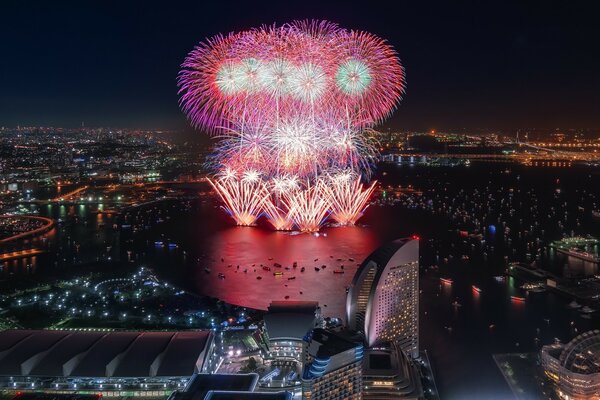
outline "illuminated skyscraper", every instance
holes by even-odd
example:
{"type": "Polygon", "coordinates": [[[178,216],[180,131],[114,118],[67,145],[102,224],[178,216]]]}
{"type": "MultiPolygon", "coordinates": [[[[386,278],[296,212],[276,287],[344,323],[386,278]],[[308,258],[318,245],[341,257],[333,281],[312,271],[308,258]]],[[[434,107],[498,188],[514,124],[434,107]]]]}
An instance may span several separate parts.
{"type": "Polygon", "coordinates": [[[302,399],[307,400],[362,400],[362,371],[363,345],[340,333],[316,328],[307,339],[308,343],[302,381],[302,399]]]}
{"type": "Polygon", "coordinates": [[[346,306],[348,327],[364,334],[368,347],[390,342],[397,343],[405,353],[414,358],[418,357],[418,300],[419,240],[415,237],[397,240],[376,250],[362,263],[353,279],[349,289],[346,306]]]}

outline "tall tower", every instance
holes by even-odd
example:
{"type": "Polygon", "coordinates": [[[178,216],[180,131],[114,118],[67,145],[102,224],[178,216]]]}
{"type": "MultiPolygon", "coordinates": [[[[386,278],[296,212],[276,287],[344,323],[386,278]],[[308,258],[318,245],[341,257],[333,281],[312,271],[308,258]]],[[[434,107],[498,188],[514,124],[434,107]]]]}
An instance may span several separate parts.
{"type": "Polygon", "coordinates": [[[419,312],[418,305],[419,242],[418,238],[408,238],[394,241],[378,249],[365,259],[356,273],[350,286],[347,298],[346,310],[348,327],[363,334],[369,347],[388,342],[396,343],[408,355],[414,358],[419,356],[418,335],[419,312]]]}
{"type": "Polygon", "coordinates": [[[318,328],[316,328],[307,339],[308,343],[305,364],[302,379],[302,400],[362,400],[362,373],[363,345],[347,337],[341,333],[318,328]]]}

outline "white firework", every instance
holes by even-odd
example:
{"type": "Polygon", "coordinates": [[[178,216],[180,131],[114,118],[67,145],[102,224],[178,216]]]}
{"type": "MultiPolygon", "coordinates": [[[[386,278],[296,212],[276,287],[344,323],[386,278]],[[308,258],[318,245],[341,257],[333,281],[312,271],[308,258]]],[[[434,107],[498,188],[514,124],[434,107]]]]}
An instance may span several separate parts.
{"type": "Polygon", "coordinates": [[[274,97],[278,98],[289,93],[290,89],[290,80],[295,73],[295,69],[292,64],[282,59],[275,59],[267,63],[260,68],[258,77],[261,88],[274,97]]]}
{"type": "Polygon", "coordinates": [[[252,93],[256,92],[261,89],[259,82],[259,78],[260,72],[263,68],[261,62],[257,60],[252,58],[248,58],[241,61],[241,62],[236,68],[237,75],[237,79],[242,88],[248,93],[252,93]]]}
{"type": "Polygon", "coordinates": [[[222,65],[217,72],[215,82],[223,94],[228,95],[234,95],[240,93],[243,89],[243,83],[241,79],[241,73],[240,66],[232,62],[227,62],[222,65]]]}
{"type": "Polygon", "coordinates": [[[327,77],[323,69],[319,66],[309,62],[299,65],[296,69],[290,80],[290,92],[294,97],[307,103],[312,103],[320,98],[321,95],[325,92],[327,85],[327,77]]]}
{"type": "Polygon", "coordinates": [[[255,183],[259,181],[260,179],[260,174],[258,171],[252,170],[248,170],[243,172],[241,181],[243,182],[250,183],[255,183]]]}

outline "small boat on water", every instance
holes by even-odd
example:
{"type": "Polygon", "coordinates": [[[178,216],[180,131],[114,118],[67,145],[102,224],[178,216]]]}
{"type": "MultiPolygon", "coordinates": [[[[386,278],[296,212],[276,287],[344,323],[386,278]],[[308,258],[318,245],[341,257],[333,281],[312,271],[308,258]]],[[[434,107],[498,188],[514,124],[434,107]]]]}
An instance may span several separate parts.
{"type": "Polygon", "coordinates": [[[456,300],[451,304],[455,307],[460,307],[463,305],[461,304],[456,300]]]}
{"type": "Polygon", "coordinates": [[[568,304],[568,307],[572,309],[576,309],[581,308],[581,305],[574,300],[568,304]]]}
{"type": "Polygon", "coordinates": [[[313,268],[316,270],[314,271],[318,271],[317,272],[321,270],[317,267],[313,268]]]}
{"type": "Polygon", "coordinates": [[[524,297],[514,296],[510,296],[511,300],[521,302],[525,302],[526,299],[524,297]]]}
{"type": "Polygon", "coordinates": [[[294,276],[286,278],[289,280],[294,280],[297,278],[294,276]]]}
{"type": "Polygon", "coordinates": [[[219,279],[225,279],[225,275],[223,273],[219,273],[218,276],[219,279]]]}
{"type": "Polygon", "coordinates": [[[336,274],[344,274],[345,271],[341,270],[334,270],[333,273],[336,274]]]}
{"type": "Polygon", "coordinates": [[[283,272],[279,271],[275,271],[274,273],[273,271],[273,276],[282,276],[283,274],[283,272]]]}
{"type": "Polygon", "coordinates": [[[481,293],[483,291],[480,288],[474,285],[472,285],[472,290],[477,293],[481,293]]]}
{"type": "Polygon", "coordinates": [[[583,313],[588,314],[595,312],[596,310],[591,308],[588,306],[583,306],[579,311],[583,313]]]}
{"type": "Polygon", "coordinates": [[[305,267],[301,267],[301,270],[299,271],[304,272],[305,271],[305,267]]]}
{"type": "Polygon", "coordinates": [[[448,278],[440,278],[440,282],[443,284],[447,284],[451,285],[453,282],[453,280],[448,278]]]}
{"type": "Polygon", "coordinates": [[[261,280],[263,278],[261,276],[257,276],[256,278],[257,280],[261,280]]]}

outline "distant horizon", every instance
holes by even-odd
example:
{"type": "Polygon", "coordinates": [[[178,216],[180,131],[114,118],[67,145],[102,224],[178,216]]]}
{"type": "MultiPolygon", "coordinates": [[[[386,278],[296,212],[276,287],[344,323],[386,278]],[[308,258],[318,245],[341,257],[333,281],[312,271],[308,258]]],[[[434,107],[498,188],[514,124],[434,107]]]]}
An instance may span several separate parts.
{"type": "MultiPolygon", "coordinates": [[[[475,132],[479,134],[512,133],[517,133],[517,131],[536,131],[542,133],[549,133],[553,131],[558,131],[564,133],[596,133],[600,134],[600,127],[556,127],[552,128],[536,127],[490,128],[492,127],[452,128],[441,128],[437,127],[419,128],[394,128],[388,127],[384,125],[374,127],[373,130],[381,133],[392,132],[406,132],[429,133],[433,132],[442,133],[446,133],[475,132]]],[[[134,131],[134,130],[151,131],[175,132],[180,133],[193,133],[203,135],[210,137],[214,135],[208,133],[190,126],[179,128],[159,126],[140,126],[96,125],[90,126],[72,125],[68,126],[60,125],[40,125],[18,124],[13,126],[3,125],[0,122],[0,130],[5,130],[28,129],[34,128],[39,129],[66,129],[70,130],[83,129],[91,129],[89,130],[104,129],[134,131]]]]}

